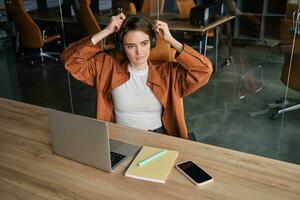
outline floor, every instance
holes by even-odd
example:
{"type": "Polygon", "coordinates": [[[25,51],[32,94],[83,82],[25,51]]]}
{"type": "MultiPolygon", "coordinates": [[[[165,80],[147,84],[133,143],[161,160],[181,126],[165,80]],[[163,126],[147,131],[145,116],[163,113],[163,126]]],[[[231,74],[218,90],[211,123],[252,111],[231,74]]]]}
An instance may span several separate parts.
{"type": "MultiPolygon", "coordinates": [[[[231,64],[224,67],[214,74],[207,85],[188,97],[184,99],[185,114],[189,131],[194,133],[197,141],[249,153],[300,164],[300,119],[300,110],[288,113],[276,120],[270,118],[274,110],[268,108],[268,104],[274,102],[285,94],[286,87],[280,81],[280,76],[283,60],[283,56],[278,47],[271,47],[244,45],[234,45],[233,50],[233,58],[231,64]]],[[[43,65],[38,60],[33,64],[18,60],[17,65],[22,101],[42,106],[49,107],[69,112],[73,109],[74,113],[92,117],[95,117],[95,94],[94,89],[87,86],[70,77],[70,88],[69,84],[69,76],[61,63],[47,60],[43,65]]],[[[300,98],[299,92],[289,91],[288,96],[300,98]]]]}

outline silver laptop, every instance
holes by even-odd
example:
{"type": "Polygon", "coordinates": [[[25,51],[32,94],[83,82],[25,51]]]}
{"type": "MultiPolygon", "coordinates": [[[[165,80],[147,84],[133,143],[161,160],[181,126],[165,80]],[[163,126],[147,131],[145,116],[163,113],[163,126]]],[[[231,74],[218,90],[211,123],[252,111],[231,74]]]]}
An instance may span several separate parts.
{"type": "Polygon", "coordinates": [[[48,115],[49,125],[52,147],[54,153],[62,156],[85,164],[109,172],[113,172],[121,163],[134,154],[141,148],[137,146],[119,141],[109,139],[107,123],[95,119],[59,111],[52,109],[48,109],[48,115]]]}

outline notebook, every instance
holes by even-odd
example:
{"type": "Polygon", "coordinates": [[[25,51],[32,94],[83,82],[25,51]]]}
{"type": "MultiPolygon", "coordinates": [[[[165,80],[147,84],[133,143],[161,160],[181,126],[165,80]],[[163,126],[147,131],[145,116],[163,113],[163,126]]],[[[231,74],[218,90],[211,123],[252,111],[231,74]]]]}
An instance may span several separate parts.
{"type": "Polygon", "coordinates": [[[137,164],[150,158],[162,151],[162,149],[153,147],[143,146],[139,153],[138,154],[125,173],[125,176],[128,177],[144,180],[149,181],[160,183],[164,183],[173,167],[175,161],[178,155],[178,151],[167,150],[162,154],[154,159],[153,159],[142,166],[140,166],[137,164]]]}

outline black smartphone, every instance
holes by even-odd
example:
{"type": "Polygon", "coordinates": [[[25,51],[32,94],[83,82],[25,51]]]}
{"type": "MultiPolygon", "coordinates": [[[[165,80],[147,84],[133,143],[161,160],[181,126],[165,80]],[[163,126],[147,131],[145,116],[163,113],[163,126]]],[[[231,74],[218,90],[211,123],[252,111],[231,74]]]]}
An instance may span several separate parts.
{"type": "Polygon", "coordinates": [[[191,181],[195,184],[200,186],[211,182],[213,181],[213,177],[211,176],[202,169],[192,161],[186,161],[178,164],[176,164],[176,168],[182,173],[191,181]]]}

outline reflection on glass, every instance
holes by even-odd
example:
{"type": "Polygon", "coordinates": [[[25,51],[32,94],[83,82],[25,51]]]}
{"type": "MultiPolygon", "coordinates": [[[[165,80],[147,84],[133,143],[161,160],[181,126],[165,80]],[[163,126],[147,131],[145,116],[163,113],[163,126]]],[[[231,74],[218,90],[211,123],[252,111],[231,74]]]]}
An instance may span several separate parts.
{"type": "MultiPolygon", "coordinates": [[[[292,81],[299,81],[299,68],[298,59],[300,52],[299,36],[293,41],[295,26],[299,24],[293,17],[298,16],[297,11],[291,9],[290,1],[282,1],[278,2],[262,0],[258,1],[246,0],[236,0],[236,6],[237,14],[234,25],[234,38],[231,62],[218,70],[205,88],[190,97],[185,98],[185,113],[189,130],[195,132],[197,140],[203,142],[260,155],[296,163],[300,163],[299,145],[300,141],[300,123],[299,107],[300,92],[292,86],[292,81]],[[273,114],[284,108],[280,103],[286,103],[284,96],[289,96],[286,100],[294,105],[293,109],[297,109],[278,116],[276,121],[273,114]],[[287,95],[285,94],[287,84],[289,89],[287,95]],[[281,108],[273,108],[279,104],[281,108]],[[293,57],[291,63],[291,53],[293,57]],[[291,76],[286,76],[289,72],[291,76]],[[294,52],[291,51],[294,46],[294,52]]],[[[222,42],[226,36],[223,30],[221,37],[220,58],[224,57],[228,48],[226,42],[222,42]]],[[[209,48],[207,53],[213,61],[213,51],[209,48]]],[[[298,0],[293,6],[298,10],[298,0]]]]}
{"type": "MultiPolygon", "coordinates": [[[[293,36],[293,40],[289,42],[293,44],[291,46],[288,50],[290,51],[286,54],[285,61],[285,63],[283,68],[282,73],[281,79],[283,83],[287,85],[286,96],[289,92],[289,90],[293,90],[299,92],[300,90],[300,83],[299,78],[300,74],[300,70],[299,66],[300,62],[299,58],[300,52],[299,48],[300,42],[299,35],[300,31],[299,22],[299,9],[296,4],[293,4],[293,8],[291,5],[291,9],[293,9],[292,16],[292,20],[289,24],[291,27],[290,40],[293,36]]],[[[286,97],[284,101],[284,106],[280,111],[279,109],[278,114],[281,114],[290,111],[296,110],[300,108],[300,104],[298,104],[299,100],[291,98],[286,97]]]]}
{"type": "Polygon", "coordinates": [[[262,89],[263,85],[263,69],[260,65],[255,68],[250,70],[241,76],[240,78],[238,90],[238,98],[241,99],[245,98],[248,95],[250,95],[255,92],[258,92],[262,89]]]}
{"type": "Polygon", "coordinates": [[[299,26],[299,2],[297,1],[288,5],[287,9],[289,10],[289,17],[283,21],[282,25],[286,27],[287,29],[285,36],[283,37],[286,44],[286,48],[283,48],[285,54],[285,58],[281,76],[281,80],[286,86],[285,94],[279,103],[282,103],[281,107],[274,114],[275,119],[282,115],[281,121],[282,127],[278,147],[279,151],[278,156],[280,159],[284,159],[293,162],[299,163],[300,151],[299,147],[300,139],[299,131],[300,127],[299,128],[300,114],[299,116],[300,108],[300,78],[299,80],[300,72],[300,49],[299,26]]]}

